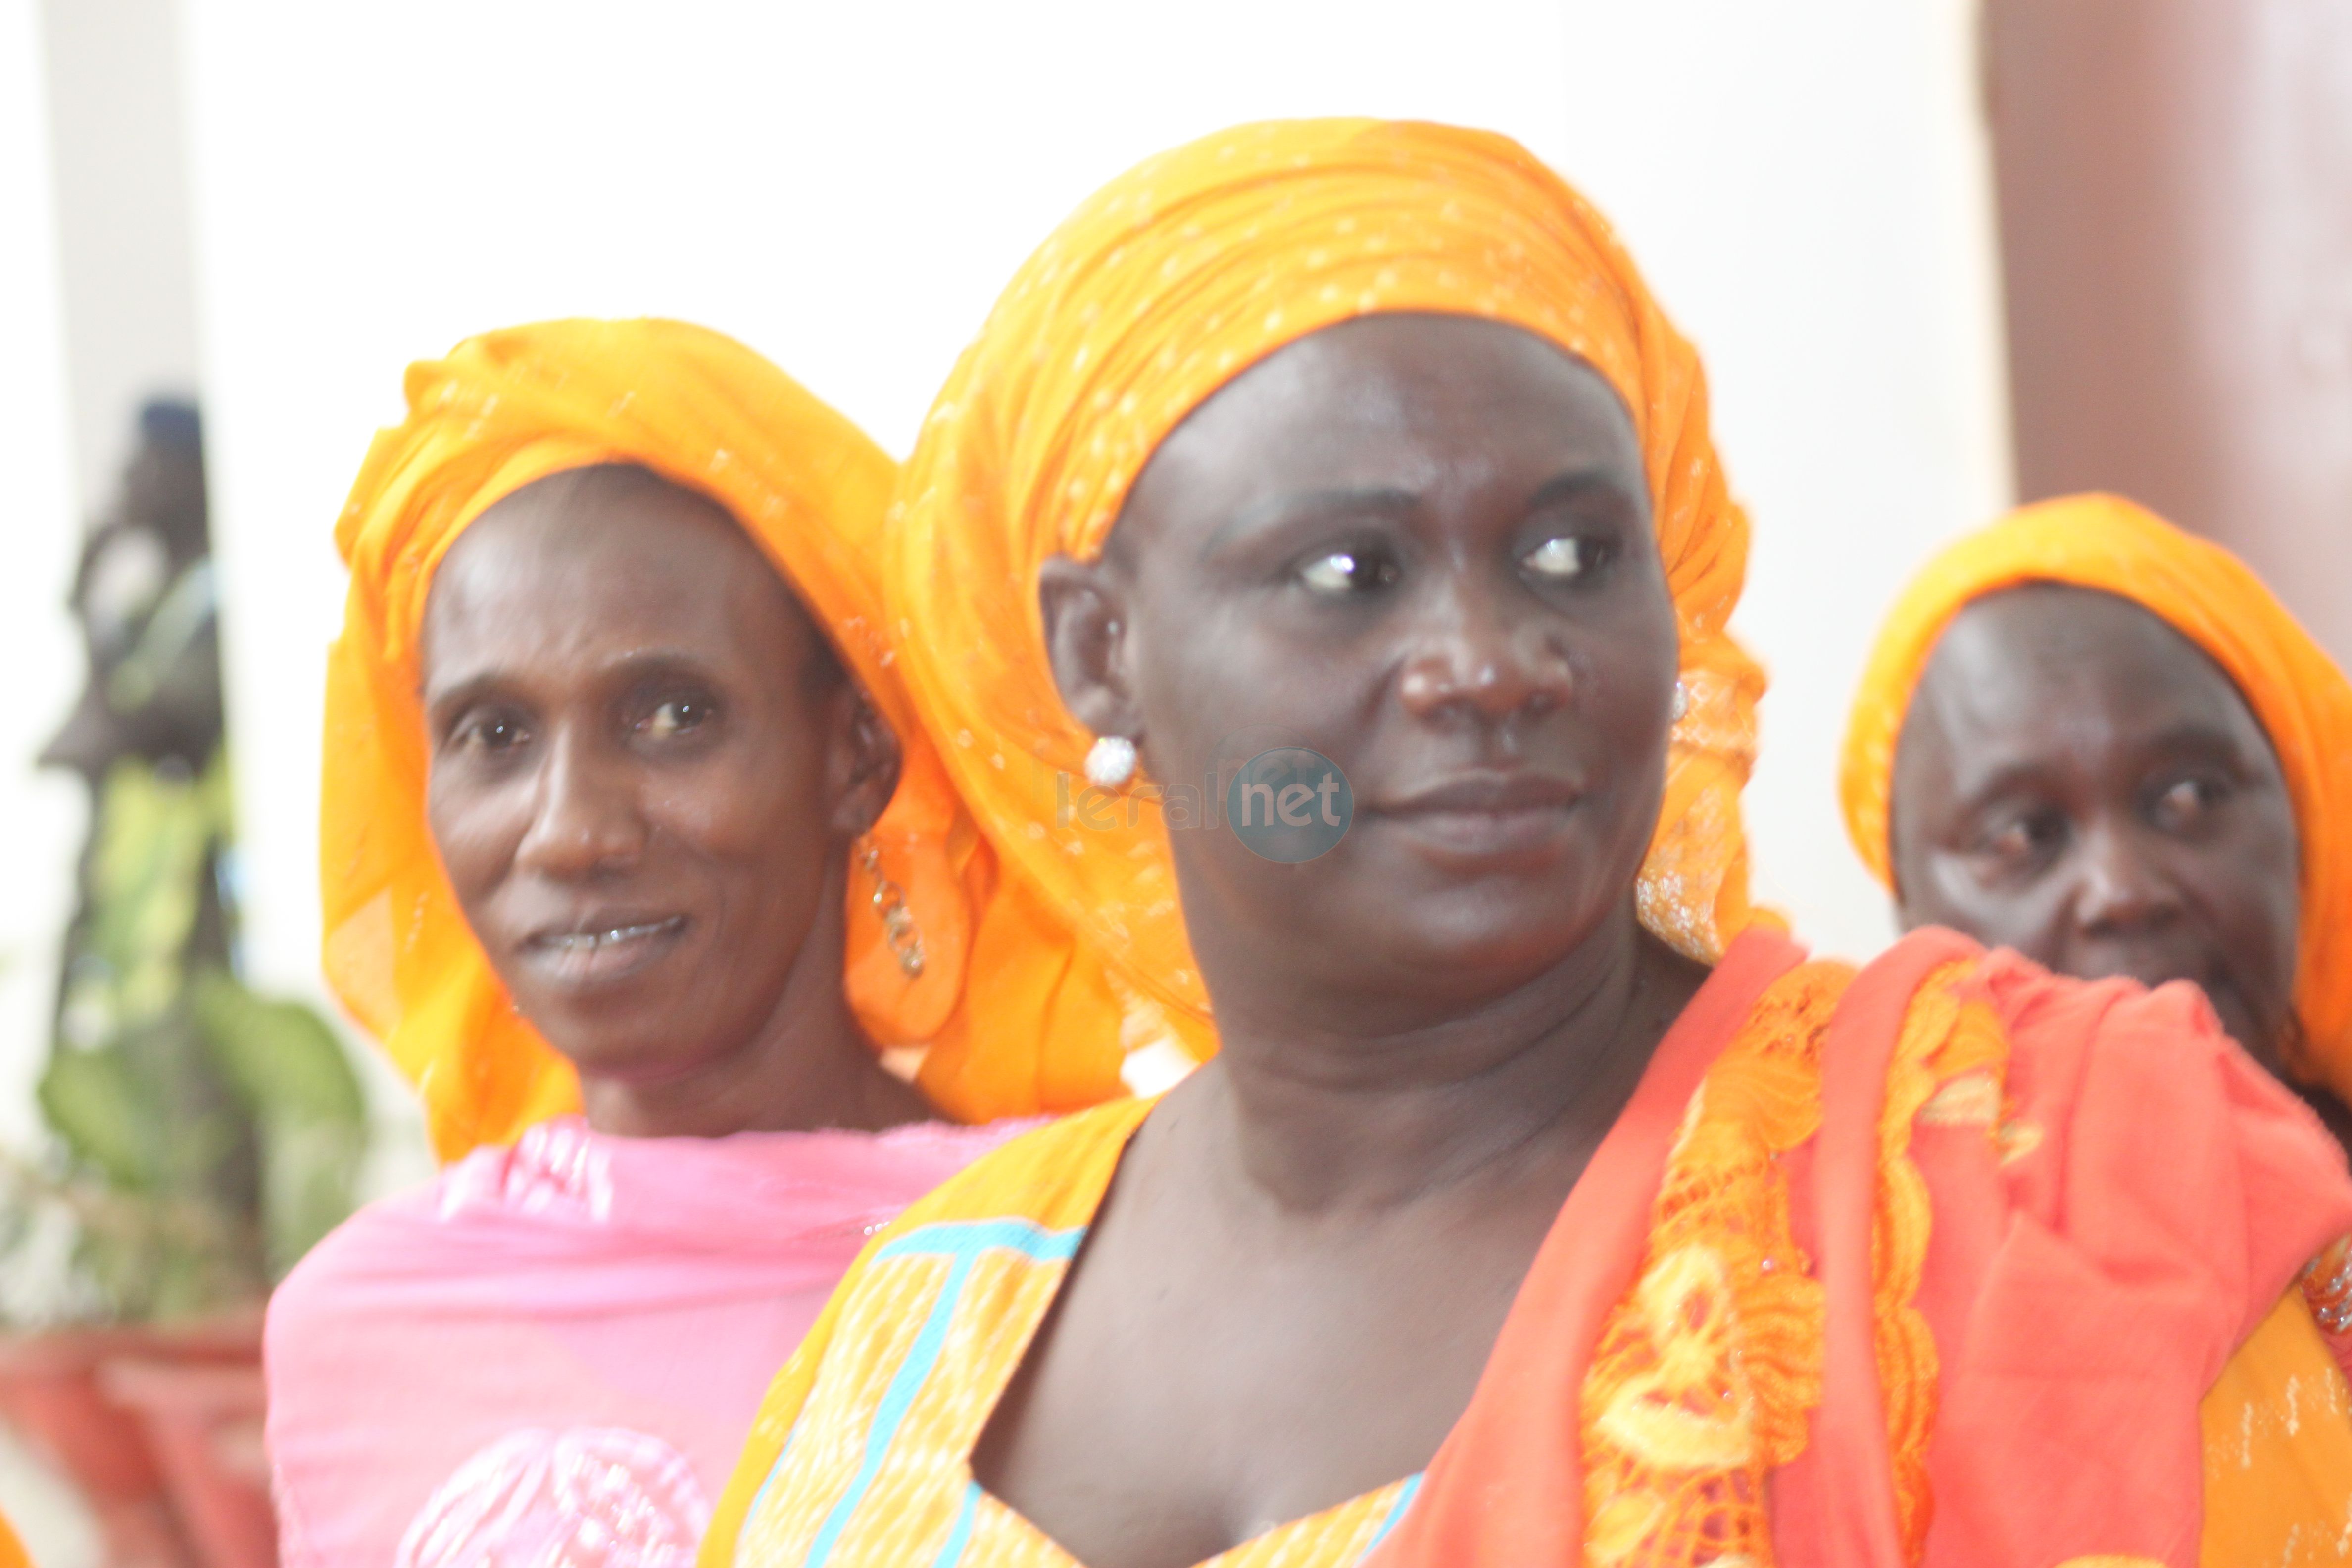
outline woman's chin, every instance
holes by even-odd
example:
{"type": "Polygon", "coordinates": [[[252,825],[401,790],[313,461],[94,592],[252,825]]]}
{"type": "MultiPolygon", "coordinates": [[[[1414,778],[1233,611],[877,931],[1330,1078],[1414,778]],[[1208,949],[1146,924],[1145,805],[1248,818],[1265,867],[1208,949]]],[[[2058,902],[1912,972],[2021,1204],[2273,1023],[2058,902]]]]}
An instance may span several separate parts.
{"type": "Polygon", "coordinates": [[[702,1054],[690,1048],[693,1037],[675,1031],[644,1027],[626,1020],[609,1020],[592,1024],[575,1023],[573,1026],[546,1033],[551,1046],[571,1063],[581,1078],[637,1088],[655,1086],[693,1075],[698,1068],[702,1054]]]}
{"type": "Polygon", "coordinates": [[[1559,897],[1503,899],[1489,891],[1390,899],[1379,922],[1334,921],[1334,933],[1323,951],[1327,965],[1345,968],[1360,984],[1472,1004],[1510,994],[1560,965],[1586,943],[1603,922],[1612,900],[1593,900],[1582,906],[1559,897]]]}
{"type": "Polygon", "coordinates": [[[584,1074],[624,1079],[661,1076],[675,1068],[704,1028],[693,1016],[692,1002],[668,987],[616,987],[599,996],[533,997],[521,1007],[527,1018],[554,1049],[584,1074]]]}

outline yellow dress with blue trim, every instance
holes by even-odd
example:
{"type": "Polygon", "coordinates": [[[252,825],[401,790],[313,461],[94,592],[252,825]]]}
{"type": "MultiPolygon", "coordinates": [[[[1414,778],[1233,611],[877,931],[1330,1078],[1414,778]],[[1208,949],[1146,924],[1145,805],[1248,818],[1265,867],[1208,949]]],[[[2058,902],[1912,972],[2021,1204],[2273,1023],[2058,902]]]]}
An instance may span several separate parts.
{"type": "MultiPolygon", "coordinates": [[[[829,1563],[916,1564],[944,1568],[1079,1568],[1066,1551],[973,1479],[970,1456],[1053,1302],[1130,1135],[1155,1102],[1138,1099],[1105,1107],[1009,1145],[991,1165],[989,1186],[1003,1199],[1001,1218],[945,1218],[942,1199],[969,1213],[973,1195],[961,1183],[916,1205],[875,1244],[783,1372],[763,1409],[797,1411],[790,1430],[754,1428],[751,1447],[775,1454],[746,1500],[747,1475],[739,1474],[713,1526],[734,1532],[736,1562],[776,1568],[829,1563]]],[[[1409,1506],[1419,1481],[1414,1476],[1278,1527],[1213,1557],[1204,1568],[1350,1568],[1376,1546],[1409,1506]]]]}

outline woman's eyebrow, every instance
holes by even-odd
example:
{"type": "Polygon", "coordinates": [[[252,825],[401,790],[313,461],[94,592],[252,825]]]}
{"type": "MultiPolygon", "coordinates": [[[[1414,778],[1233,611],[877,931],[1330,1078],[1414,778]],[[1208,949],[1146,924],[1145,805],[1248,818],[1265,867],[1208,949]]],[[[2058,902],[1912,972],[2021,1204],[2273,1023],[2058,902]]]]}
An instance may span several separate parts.
{"type": "Polygon", "coordinates": [[[1422,500],[1418,493],[1394,485],[1370,485],[1359,487],[1332,487],[1281,493],[1244,506],[1213,532],[1202,550],[1204,559],[1239,539],[1301,519],[1331,512],[1375,513],[1397,517],[1411,512],[1422,500]]]}
{"type": "Polygon", "coordinates": [[[1980,752],[1978,758],[1956,757],[1951,768],[1952,801],[1963,814],[1979,812],[2021,792],[2046,793],[2052,789],[2060,766],[2053,758],[2036,753],[1983,756],[1980,752]]]}
{"type": "Polygon", "coordinates": [[[683,649],[657,647],[630,651],[601,666],[598,672],[602,677],[637,680],[676,675],[707,675],[713,669],[713,660],[706,655],[683,649]]]}
{"type": "Polygon", "coordinates": [[[472,672],[446,682],[420,682],[416,693],[420,706],[429,714],[457,707],[468,706],[498,691],[505,683],[501,673],[494,668],[472,672]]]}
{"type": "MultiPolygon", "coordinates": [[[[594,667],[594,678],[608,683],[629,683],[684,675],[709,677],[715,665],[706,654],[678,647],[657,647],[630,650],[594,667]]],[[[508,689],[516,682],[512,670],[493,667],[462,672],[447,681],[420,684],[418,700],[428,712],[473,702],[508,689]]]]}
{"type": "Polygon", "coordinates": [[[1559,473],[1538,487],[1529,497],[1525,509],[1530,513],[1570,502],[1596,491],[1621,495],[1626,492],[1624,478],[1616,468],[1603,464],[1593,464],[1559,473]]]}
{"type": "MultiPolygon", "coordinates": [[[[2171,753],[2190,752],[2214,756],[2236,757],[2245,753],[2244,737],[2233,732],[2233,727],[2221,720],[2200,718],[2180,718],[2145,738],[2141,744],[2144,750],[2171,753]]],[[[2256,735],[2262,734],[2258,724],[2254,728],[2256,735]]]]}

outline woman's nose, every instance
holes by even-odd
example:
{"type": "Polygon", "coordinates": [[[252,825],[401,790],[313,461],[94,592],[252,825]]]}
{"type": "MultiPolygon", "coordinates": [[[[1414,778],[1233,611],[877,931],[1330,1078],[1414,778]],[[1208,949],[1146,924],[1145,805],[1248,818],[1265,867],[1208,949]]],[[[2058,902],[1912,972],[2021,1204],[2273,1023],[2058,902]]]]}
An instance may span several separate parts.
{"type": "Polygon", "coordinates": [[[1458,583],[1435,598],[1402,667],[1399,694],[1408,712],[1424,720],[1458,712],[1492,722],[1517,715],[1547,712],[1566,703],[1573,689],[1570,661],[1547,628],[1529,617],[1514,616],[1498,595],[1458,583]]]}
{"type": "Polygon", "coordinates": [[[516,854],[519,866],[558,879],[575,879],[627,869],[643,851],[646,834],[633,779],[622,759],[606,755],[591,741],[576,736],[559,736],[552,745],[541,781],[531,823],[516,854]]]}
{"type": "Polygon", "coordinates": [[[2096,824],[2084,832],[2076,858],[2076,879],[2073,906],[2075,926],[2088,935],[2125,934],[2163,925],[2180,914],[2181,903],[2177,888],[2133,834],[2108,824],[2096,824]]]}

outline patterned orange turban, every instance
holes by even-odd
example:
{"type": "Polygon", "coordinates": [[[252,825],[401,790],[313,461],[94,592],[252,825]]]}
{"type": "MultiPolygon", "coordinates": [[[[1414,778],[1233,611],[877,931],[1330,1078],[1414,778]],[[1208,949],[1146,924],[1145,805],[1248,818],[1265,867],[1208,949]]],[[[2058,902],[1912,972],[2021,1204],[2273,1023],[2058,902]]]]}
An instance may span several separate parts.
{"type": "Polygon", "coordinates": [[[1045,559],[1099,552],[1139,469],[1184,416],[1255,363],[1316,330],[1369,313],[1441,312],[1503,320],[1588,361],[1622,395],[1643,442],[1660,546],[1678,615],[1687,710],[1675,735],[1664,813],[1639,889],[1643,919],[1684,952],[1710,959],[1749,916],[1738,797],[1751,765],[1761,673],[1724,630],[1742,587],[1748,525],[1729,496],[1711,440],[1698,356],[1664,317],[1605,220],[1556,175],[1505,137],[1438,125],[1336,120],[1251,124],[1149,160],[1093,195],[1023,266],[942,392],[901,481],[902,525],[890,539],[887,589],[909,689],[994,855],[999,883],[973,936],[973,994],[963,1021],[940,1037],[921,1080],[937,1101],[965,1117],[1072,1107],[1158,1082],[1213,1047],[1208,1002],[1187,944],[1162,822],[1152,802],[1108,832],[1075,830],[1064,804],[1092,740],[1064,710],[1045,652],[1036,586],[1045,559]]]}
{"type": "Polygon", "coordinates": [[[1850,838],[1874,875],[1891,888],[1889,805],[1895,750],[1911,696],[1947,624],[1969,603],[2006,588],[2034,582],[2058,583],[2113,594],[2149,610],[2201,649],[2227,673],[2266,731],[2283,767],[2298,826],[2302,865],[2296,1008],[2312,1060],[2290,1060],[2289,1067],[2352,1100],[2352,971],[2333,950],[2352,925],[2352,683],[2248,567],[2227,551],[2184,532],[2128,500],[2095,494],[2058,499],[2021,509],[1946,550],[1906,589],[1880,634],[1852,710],[1841,763],[1841,797],[1850,838]]]}
{"type": "Polygon", "coordinates": [[[863,872],[852,868],[846,989],[861,1021],[879,1045],[923,1041],[941,1026],[960,994],[967,912],[946,847],[960,811],[898,681],[884,638],[877,557],[895,465],[852,425],[755,353],[722,335],[685,323],[646,320],[554,321],[487,333],[406,373],[407,419],[376,436],[335,531],[351,575],[344,629],[330,652],[321,818],[324,969],[333,989],[420,1088],[436,1150],[446,1160],[579,1105],[574,1073],[514,1008],[459,910],[441,868],[425,818],[426,752],[416,646],[432,574],[457,535],[488,506],[540,477],[602,463],[635,463],[713,500],[744,526],[792,586],[900,739],[906,759],[900,784],[873,838],[882,874],[903,889],[924,947],[921,974],[908,977],[891,949],[863,872]]]}

